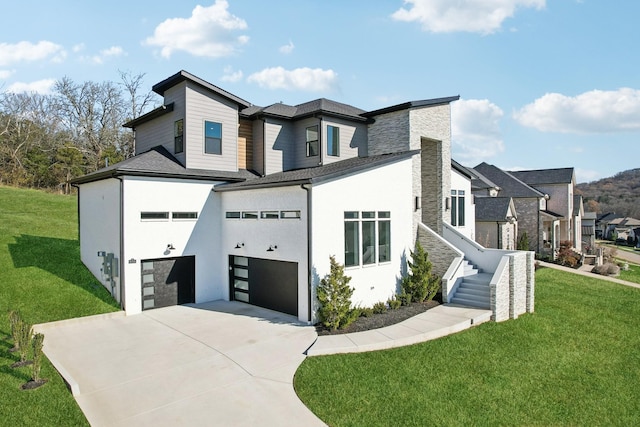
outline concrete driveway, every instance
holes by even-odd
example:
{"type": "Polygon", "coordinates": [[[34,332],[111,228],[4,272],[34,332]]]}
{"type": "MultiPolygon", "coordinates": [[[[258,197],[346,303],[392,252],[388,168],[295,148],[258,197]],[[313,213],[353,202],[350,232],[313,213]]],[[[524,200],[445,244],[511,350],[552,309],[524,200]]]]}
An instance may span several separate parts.
{"type": "Polygon", "coordinates": [[[305,357],[304,352],[318,338],[313,327],[304,325],[291,316],[236,302],[215,301],[209,303],[161,308],[130,316],[119,313],[38,325],[36,329],[45,334],[45,353],[68,382],[77,401],[92,426],[173,426],[220,425],[231,426],[324,425],[300,401],[294,391],[292,383],[294,373],[305,357]]]}

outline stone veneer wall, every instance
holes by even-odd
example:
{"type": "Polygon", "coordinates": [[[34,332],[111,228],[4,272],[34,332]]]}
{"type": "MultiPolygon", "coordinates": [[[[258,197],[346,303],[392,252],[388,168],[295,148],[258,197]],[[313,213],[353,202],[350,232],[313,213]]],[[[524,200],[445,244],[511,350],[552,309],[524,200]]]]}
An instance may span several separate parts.
{"type": "Polygon", "coordinates": [[[526,252],[518,252],[507,256],[509,257],[509,277],[510,305],[509,316],[513,319],[526,312],[526,299],[527,283],[526,285],[527,275],[526,269],[527,267],[526,252]]]}
{"type": "Polygon", "coordinates": [[[496,271],[498,272],[498,277],[495,274],[490,284],[490,301],[492,312],[492,319],[497,322],[508,320],[510,313],[509,264],[509,259],[505,256],[500,262],[496,271]]]}
{"type": "Polygon", "coordinates": [[[539,219],[539,203],[537,198],[513,198],[515,207],[517,214],[518,226],[518,236],[515,241],[525,232],[527,233],[529,242],[529,250],[538,251],[542,248],[542,241],[540,241],[540,237],[542,234],[542,220],[539,219]]]}
{"type": "Polygon", "coordinates": [[[535,252],[527,252],[526,259],[526,310],[529,314],[534,312],[535,298],[535,252]]]}
{"type": "Polygon", "coordinates": [[[515,318],[526,312],[534,312],[534,296],[535,286],[534,263],[534,252],[516,251],[502,257],[490,286],[491,308],[493,312],[493,320],[497,322],[515,318]]]}
{"type": "Polygon", "coordinates": [[[456,249],[434,232],[423,225],[418,228],[417,239],[425,250],[429,255],[429,259],[432,263],[433,267],[432,272],[440,277],[444,275],[455,258],[462,255],[456,249]]]}

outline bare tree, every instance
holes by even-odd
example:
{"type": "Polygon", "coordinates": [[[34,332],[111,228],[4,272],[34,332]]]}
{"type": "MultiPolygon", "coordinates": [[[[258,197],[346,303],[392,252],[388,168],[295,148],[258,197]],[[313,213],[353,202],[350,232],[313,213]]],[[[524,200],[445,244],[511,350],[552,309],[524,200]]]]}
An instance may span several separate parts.
{"type": "MultiPolygon", "coordinates": [[[[140,116],[150,109],[153,106],[159,102],[155,94],[151,91],[143,92],[143,86],[145,73],[133,74],[129,71],[125,71],[119,70],[121,80],[121,84],[125,89],[126,94],[128,95],[127,104],[129,108],[129,112],[126,116],[126,120],[128,121],[140,116]]],[[[135,146],[133,130],[127,132],[128,139],[124,145],[125,153],[125,158],[132,157],[135,153],[135,146]]]]}

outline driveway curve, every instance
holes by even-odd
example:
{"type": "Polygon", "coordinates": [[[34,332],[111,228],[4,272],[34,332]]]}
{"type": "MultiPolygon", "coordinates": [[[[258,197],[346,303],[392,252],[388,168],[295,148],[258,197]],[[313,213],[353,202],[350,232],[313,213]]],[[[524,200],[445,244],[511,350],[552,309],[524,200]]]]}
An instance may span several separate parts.
{"type": "Polygon", "coordinates": [[[318,337],[314,328],[300,323],[292,316],[236,302],[215,301],[210,303],[176,306],[152,310],[131,317],[120,313],[83,318],[38,325],[36,330],[45,334],[45,353],[69,384],[76,400],[92,426],[203,426],[218,425],[255,426],[324,425],[297,397],[292,384],[295,371],[305,358],[305,352],[318,337]]]}

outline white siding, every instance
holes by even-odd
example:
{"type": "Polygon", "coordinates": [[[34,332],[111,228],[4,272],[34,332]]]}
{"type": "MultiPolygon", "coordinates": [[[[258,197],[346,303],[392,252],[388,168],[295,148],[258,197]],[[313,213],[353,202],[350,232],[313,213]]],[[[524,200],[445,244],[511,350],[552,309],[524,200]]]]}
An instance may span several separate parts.
{"type": "MultiPolygon", "coordinates": [[[[471,193],[471,183],[469,179],[453,169],[451,169],[451,190],[465,190],[465,226],[456,226],[457,231],[464,235],[471,240],[475,240],[475,204],[473,204],[473,197],[471,193]]],[[[450,217],[451,212],[449,210],[449,217],[447,223],[451,224],[450,217]]]]}
{"type": "Polygon", "coordinates": [[[126,308],[128,314],[141,312],[141,260],[195,255],[195,279],[196,303],[222,298],[226,283],[220,283],[215,281],[221,268],[220,201],[212,191],[213,182],[156,179],[148,178],[126,177],[124,181],[124,246],[123,265],[125,270],[126,308]],[[140,216],[141,211],[180,212],[198,212],[198,220],[141,221],[140,216]],[[168,251],[167,244],[172,244],[176,250],[168,251]]]}
{"type": "Polygon", "coordinates": [[[367,153],[367,126],[364,124],[356,124],[343,120],[332,118],[327,118],[322,121],[321,141],[323,147],[321,151],[323,157],[322,164],[327,164],[346,159],[356,157],[364,157],[367,153]],[[327,126],[334,126],[339,128],[340,143],[339,152],[339,156],[331,156],[327,155],[328,151],[327,138],[327,126]]]}
{"type": "Polygon", "coordinates": [[[120,181],[115,178],[80,185],[79,195],[80,235],[80,244],[81,260],[106,289],[110,291],[116,300],[120,301],[119,290],[120,286],[119,277],[115,282],[115,288],[113,292],[111,284],[106,281],[106,277],[102,273],[102,264],[103,258],[96,255],[99,250],[108,253],[113,253],[116,258],[120,259],[120,181]]]}
{"type": "Polygon", "coordinates": [[[203,89],[196,85],[188,83],[185,89],[187,108],[185,122],[185,140],[186,168],[228,171],[238,171],[237,152],[238,126],[238,106],[234,103],[203,89]],[[222,124],[222,155],[204,154],[204,121],[218,122],[222,124]]]}
{"type": "Polygon", "coordinates": [[[265,173],[267,175],[289,169],[292,169],[295,159],[294,153],[293,126],[290,122],[273,119],[265,120],[265,164],[266,168],[265,173]]]}
{"type": "Polygon", "coordinates": [[[298,263],[298,318],[302,321],[308,321],[308,308],[307,215],[307,192],[298,186],[271,188],[218,193],[222,198],[222,217],[226,211],[269,211],[298,210],[302,213],[300,219],[223,219],[222,232],[221,255],[226,268],[220,270],[214,281],[218,283],[227,283],[222,298],[229,299],[228,255],[234,255],[298,263]],[[270,245],[277,245],[277,250],[266,252],[270,245]],[[237,244],[245,245],[239,249],[235,248],[237,244]]]}
{"type": "MultiPolygon", "coordinates": [[[[415,237],[412,233],[413,200],[412,195],[412,160],[408,159],[403,161],[330,182],[320,184],[313,187],[312,245],[314,289],[329,272],[329,257],[334,254],[337,261],[344,265],[344,211],[391,211],[391,262],[357,267],[347,267],[344,272],[352,278],[349,285],[355,288],[352,300],[354,306],[370,306],[379,301],[385,301],[397,292],[400,277],[406,266],[406,259],[414,246],[415,237]]],[[[314,292],[313,301],[317,309],[317,301],[314,292]]]]}

